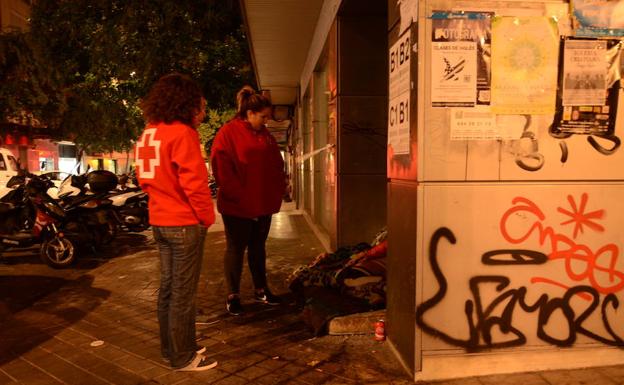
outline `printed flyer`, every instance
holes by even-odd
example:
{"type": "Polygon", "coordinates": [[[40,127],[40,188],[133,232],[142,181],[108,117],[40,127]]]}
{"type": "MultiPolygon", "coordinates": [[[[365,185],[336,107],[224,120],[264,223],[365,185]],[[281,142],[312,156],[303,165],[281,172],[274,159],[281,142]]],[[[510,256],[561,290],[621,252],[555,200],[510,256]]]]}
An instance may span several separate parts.
{"type": "Polygon", "coordinates": [[[432,75],[437,81],[432,81],[432,106],[437,107],[462,106],[471,107],[476,104],[489,105],[490,101],[490,88],[491,80],[490,71],[491,41],[491,18],[494,13],[484,12],[450,12],[434,11],[431,16],[432,22],[432,52],[431,61],[432,75]],[[454,70],[462,68],[463,79],[455,70],[456,76],[452,76],[454,70]],[[462,63],[461,67],[455,68],[454,64],[462,63]],[[470,56],[458,54],[462,51],[470,56]]]}
{"type": "Polygon", "coordinates": [[[605,104],[607,86],[606,82],[607,78],[606,42],[598,40],[565,40],[564,45],[563,85],[562,102],[563,106],[591,106],[596,105],[601,106],[605,104]]]}
{"type": "Polygon", "coordinates": [[[491,105],[493,113],[502,114],[554,114],[557,88],[559,38],[556,21],[548,17],[505,17],[495,16],[492,20],[492,100],[491,105]]]}
{"type": "Polygon", "coordinates": [[[603,40],[568,38],[562,44],[562,59],[564,67],[559,80],[560,84],[560,92],[557,102],[557,109],[550,130],[551,134],[556,136],[573,134],[596,135],[610,135],[614,133],[620,89],[619,60],[617,59],[621,44],[618,40],[603,40]]]}

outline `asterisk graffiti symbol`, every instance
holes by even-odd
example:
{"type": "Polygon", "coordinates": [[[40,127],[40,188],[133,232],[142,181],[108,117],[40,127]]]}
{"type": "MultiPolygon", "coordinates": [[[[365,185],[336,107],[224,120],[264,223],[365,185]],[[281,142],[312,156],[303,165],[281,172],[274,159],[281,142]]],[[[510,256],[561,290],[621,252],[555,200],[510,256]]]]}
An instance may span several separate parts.
{"type": "Polygon", "coordinates": [[[571,219],[560,223],[563,225],[574,223],[575,224],[573,238],[576,238],[579,231],[583,234],[583,224],[596,231],[600,232],[604,232],[604,227],[593,221],[592,219],[602,219],[604,213],[603,209],[585,213],[585,210],[588,198],[587,193],[582,193],[581,200],[579,207],[577,207],[576,203],[570,194],[567,198],[573,211],[569,211],[560,207],[556,208],[559,212],[570,217],[571,219]]]}

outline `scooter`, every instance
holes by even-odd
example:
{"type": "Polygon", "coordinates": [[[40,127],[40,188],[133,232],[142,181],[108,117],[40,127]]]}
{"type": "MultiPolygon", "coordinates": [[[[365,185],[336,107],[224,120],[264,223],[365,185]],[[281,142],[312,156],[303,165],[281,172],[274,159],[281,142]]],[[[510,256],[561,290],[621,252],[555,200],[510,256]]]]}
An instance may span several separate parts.
{"type": "Polygon", "coordinates": [[[68,219],[66,213],[59,204],[48,195],[46,191],[51,187],[52,182],[28,173],[22,173],[22,175],[14,176],[7,184],[14,185],[23,184],[25,194],[35,209],[35,217],[34,226],[29,230],[22,230],[18,228],[20,213],[20,208],[10,203],[0,203],[0,252],[10,248],[29,248],[40,243],[40,257],[47,264],[55,268],[65,267],[73,263],[76,257],[74,241],[70,238],[79,239],[79,234],[68,234],[65,228],[68,219]]]}
{"type": "Polygon", "coordinates": [[[86,229],[90,235],[92,247],[96,249],[111,242],[116,236],[118,227],[114,217],[112,202],[108,197],[109,191],[115,188],[117,184],[117,178],[113,173],[103,170],[98,170],[80,175],[70,175],[63,181],[59,187],[58,197],[64,210],[86,229]]]}

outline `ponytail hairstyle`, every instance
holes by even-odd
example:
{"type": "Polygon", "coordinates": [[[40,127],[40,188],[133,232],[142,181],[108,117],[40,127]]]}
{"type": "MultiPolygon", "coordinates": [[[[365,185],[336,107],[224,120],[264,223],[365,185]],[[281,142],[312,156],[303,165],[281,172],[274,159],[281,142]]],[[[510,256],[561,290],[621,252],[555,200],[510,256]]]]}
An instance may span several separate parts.
{"type": "Polygon", "coordinates": [[[242,119],[247,119],[247,111],[250,110],[254,112],[259,112],[268,107],[268,108],[272,107],[271,100],[267,96],[257,93],[251,86],[245,85],[237,94],[237,111],[236,116],[242,119]]]}

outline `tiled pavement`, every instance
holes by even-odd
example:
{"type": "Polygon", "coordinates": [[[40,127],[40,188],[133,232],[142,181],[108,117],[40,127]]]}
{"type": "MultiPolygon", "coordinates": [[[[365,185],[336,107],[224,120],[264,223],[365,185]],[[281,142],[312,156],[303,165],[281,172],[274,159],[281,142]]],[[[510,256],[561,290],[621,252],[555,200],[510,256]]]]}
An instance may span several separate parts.
{"type": "MultiPolygon", "coordinates": [[[[198,342],[207,347],[207,354],[220,361],[216,369],[198,373],[172,372],[160,359],[155,303],[158,285],[157,253],[149,232],[121,237],[97,258],[82,259],[73,269],[53,270],[43,265],[32,255],[11,256],[0,260],[0,384],[337,384],[410,384],[410,379],[400,368],[386,344],[374,342],[370,335],[345,337],[329,336],[315,338],[306,329],[299,316],[299,309],[289,300],[285,306],[273,307],[250,303],[251,281],[246,267],[243,278],[242,293],[247,312],[244,317],[231,317],[225,314],[222,255],[225,243],[222,227],[218,222],[209,231],[198,297],[198,342]]],[[[270,280],[274,292],[285,293],[284,278],[298,265],[306,262],[323,250],[321,245],[310,230],[303,216],[288,205],[274,220],[268,243],[270,280]]],[[[529,385],[624,384],[624,365],[613,367],[472,378],[443,382],[438,384],[495,385],[529,385]]]]}

